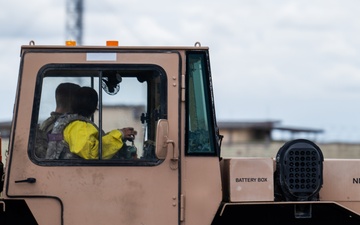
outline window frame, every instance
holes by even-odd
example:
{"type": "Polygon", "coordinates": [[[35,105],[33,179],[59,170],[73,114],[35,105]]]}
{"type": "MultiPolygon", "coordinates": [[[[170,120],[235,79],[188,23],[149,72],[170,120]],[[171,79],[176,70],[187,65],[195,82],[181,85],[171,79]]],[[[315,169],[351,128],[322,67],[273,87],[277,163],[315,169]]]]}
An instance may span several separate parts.
{"type": "Polygon", "coordinates": [[[185,96],[186,100],[185,112],[186,110],[185,123],[185,156],[216,156],[220,157],[220,144],[219,138],[220,138],[216,122],[215,110],[213,94],[212,89],[212,82],[210,68],[209,55],[207,51],[188,51],[186,54],[186,71],[185,82],[186,92],[185,96]],[[201,71],[202,79],[202,87],[201,87],[204,91],[203,96],[206,109],[205,110],[207,119],[207,123],[208,129],[207,134],[209,138],[209,145],[212,150],[207,152],[203,151],[191,151],[189,142],[190,136],[189,132],[190,114],[190,92],[189,90],[191,85],[190,82],[190,73],[192,70],[192,65],[191,61],[193,56],[201,57],[202,73],[201,71]]]}
{"type": "MultiPolygon", "coordinates": [[[[143,159],[139,160],[119,159],[102,160],[102,159],[91,160],[79,159],[60,159],[52,160],[39,158],[35,154],[35,142],[36,128],[39,122],[40,105],[43,86],[43,79],[52,71],[92,71],[90,70],[99,71],[109,70],[130,71],[152,71],[160,75],[160,80],[161,90],[160,97],[161,113],[159,119],[166,119],[168,111],[167,106],[167,75],[164,69],[158,65],[152,64],[94,64],[72,63],[62,64],[50,63],[52,64],[47,64],[40,68],[37,74],[31,120],[29,136],[29,142],[27,151],[29,157],[33,163],[43,166],[155,166],[161,164],[163,160],[157,159],[143,159]]],[[[99,99],[99,106],[102,104],[100,92],[98,93],[99,99]]],[[[149,103],[148,93],[146,93],[147,97],[146,101],[149,103]]],[[[145,108],[145,112],[148,112],[149,108],[145,108]]],[[[101,112],[103,108],[99,107],[99,111],[101,112]]],[[[98,129],[103,129],[100,125],[98,129]]],[[[138,146],[138,148],[143,148],[143,146],[138,146]]],[[[153,131],[156,132],[156,126],[153,131]]],[[[86,76],[78,76],[81,77],[88,77],[86,76]]],[[[99,89],[101,85],[99,82],[99,89]]],[[[77,76],[71,76],[75,78],[77,76]]]]}

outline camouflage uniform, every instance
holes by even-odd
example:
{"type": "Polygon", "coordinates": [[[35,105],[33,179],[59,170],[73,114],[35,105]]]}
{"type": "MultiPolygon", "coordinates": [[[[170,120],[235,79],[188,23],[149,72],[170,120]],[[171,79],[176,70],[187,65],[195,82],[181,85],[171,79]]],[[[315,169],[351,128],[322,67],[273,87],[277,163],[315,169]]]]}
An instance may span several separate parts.
{"type": "Polygon", "coordinates": [[[52,131],[55,121],[62,115],[64,114],[56,112],[51,112],[50,117],[45,120],[44,122],[37,126],[36,130],[35,149],[35,153],[37,157],[41,158],[45,158],[48,145],[48,139],[47,135],[52,131]]]}
{"type": "Polygon", "coordinates": [[[40,126],[40,129],[44,131],[47,134],[51,133],[52,130],[54,126],[54,124],[58,118],[62,115],[63,115],[63,113],[53,112],[51,112],[50,117],[45,120],[40,126]]]}

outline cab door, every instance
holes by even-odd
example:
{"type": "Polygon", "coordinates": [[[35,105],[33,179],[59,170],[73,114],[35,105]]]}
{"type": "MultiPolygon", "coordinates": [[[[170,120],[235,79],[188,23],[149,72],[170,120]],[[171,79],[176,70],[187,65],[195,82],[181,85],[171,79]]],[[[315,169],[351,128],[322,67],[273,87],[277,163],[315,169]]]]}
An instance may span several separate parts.
{"type": "MultiPolygon", "coordinates": [[[[10,158],[7,173],[6,198],[24,198],[35,218],[39,224],[152,224],[179,224],[179,161],[174,162],[173,158],[179,151],[178,131],[179,123],[177,114],[168,113],[170,109],[174,112],[178,112],[180,61],[180,54],[174,51],[132,50],[119,48],[95,49],[80,48],[76,51],[65,48],[48,50],[34,48],[23,51],[15,111],[14,133],[10,145],[10,158]],[[62,82],[72,82],[82,86],[89,86],[97,91],[99,99],[98,110],[91,119],[96,126],[105,133],[124,127],[133,127],[138,131],[135,140],[125,142],[127,149],[121,149],[112,159],[103,159],[100,152],[99,158],[90,160],[84,159],[47,159],[36,154],[37,145],[38,127],[56,108],[55,99],[55,88],[62,82]],[[168,135],[172,145],[167,147],[168,154],[163,158],[156,157],[156,133],[158,120],[166,120],[169,126],[168,135]],[[114,82],[110,92],[107,83],[114,82]]],[[[104,139],[101,139],[99,146],[103,146],[104,139]]],[[[104,146],[99,151],[105,151],[104,146]]]]}

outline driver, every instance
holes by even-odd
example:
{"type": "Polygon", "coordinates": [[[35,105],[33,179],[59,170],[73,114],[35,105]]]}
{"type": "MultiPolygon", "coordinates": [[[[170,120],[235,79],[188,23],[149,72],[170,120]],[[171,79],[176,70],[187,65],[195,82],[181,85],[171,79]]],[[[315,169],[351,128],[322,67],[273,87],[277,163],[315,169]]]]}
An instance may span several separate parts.
{"type": "MultiPolygon", "coordinates": [[[[73,102],[72,106],[74,113],[72,114],[66,114],[62,116],[57,120],[51,133],[48,135],[49,141],[48,147],[46,155],[46,159],[74,159],[78,158],[89,159],[99,159],[99,129],[90,119],[96,110],[98,102],[98,96],[95,90],[89,87],[81,87],[76,92],[76,96],[73,102]]],[[[101,131],[102,141],[102,159],[111,159],[115,154],[121,150],[127,140],[133,141],[137,132],[131,127],[127,127],[125,128],[112,130],[105,134],[101,131]]]]}

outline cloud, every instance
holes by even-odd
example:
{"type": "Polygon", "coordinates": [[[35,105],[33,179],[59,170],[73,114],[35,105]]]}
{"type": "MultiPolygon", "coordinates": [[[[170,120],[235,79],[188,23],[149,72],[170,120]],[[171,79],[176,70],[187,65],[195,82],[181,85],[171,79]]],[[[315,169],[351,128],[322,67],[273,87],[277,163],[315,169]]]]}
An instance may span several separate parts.
{"type": "MultiPolygon", "coordinates": [[[[351,0],[324,0],[282,1],[247,0],[207,1],[191,1],[187,0],[174,2],[161,0],[148,1],[142,0],[127,1],[123,0],[105,0],[101,1],[84,1],[84,34],[83,45],[104,45],[106,40],[117,39],[121,45],[193,45],[197,40],[210,49],[215,95],[216,110],[220,119],[236,119],[261,118],[280,119],[286,124],[295,125],[328,127],[327,123],[332,123],[332,127],[343,127],[349,125],[360,128],[360,123],[338,107],[346,108],[345,104],[359,97],[358,89],[360,64],[358,55],[360,51],[360,20],[358,16],[359,2],[351,0]],[[320,114],[327,114],[323,117],[332,121],[319,120],[320,114]],[[348,96],[349,101],[340,100],[341,96],[348,96]],[[336,125],[334,121],[339,121],[342,125],[336,125]]],[[[20,46],[34,39],[37,44],[63,44],[65,40],[66,1],[44,1],[36,0],[29,2],[14,0],[5,2],[0,9],[0,47],[2,51],[0,55],[1,65],[0,83],[4,84],[0,90],[1,96],[14,96],[2,101],[0,112],[0,120],[8,120],[11,116],[19,66],[20,46]]],[[[360,111],[352,106],[354,115],[360,111]]]]}

